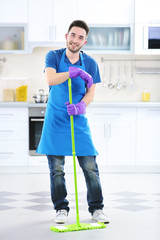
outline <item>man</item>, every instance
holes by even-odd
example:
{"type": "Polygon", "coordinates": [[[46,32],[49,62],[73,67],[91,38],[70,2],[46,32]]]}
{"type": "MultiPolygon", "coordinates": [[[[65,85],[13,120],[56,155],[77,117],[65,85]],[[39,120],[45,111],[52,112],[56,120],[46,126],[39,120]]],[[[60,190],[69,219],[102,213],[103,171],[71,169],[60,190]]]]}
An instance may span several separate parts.
{"type": "Polygon", "coordinates": [[[85,177],[87,188],[87,198],[89,209],[88,209],[92,216],[92,219],[101,222],[108,223],[109,221],[108,217],[102,212],[104,206],[101,186],[96,158],[97,152],[93,144],[87,119],[85,115],[86,111],[86,107],[93,99],[95,92],[95,87],[97,82],[100,82],[100,78],[98,66],[94,59],[79,50],[87,43],[87,37],[89,30],[88,25],[83,21],[77,20],[72,22],[65,37],[66,39],[66,49],[61,49],[49,52],[46,56],[45,76],[50,89],[41,139],[36,152],[47,155],[50,174],[51,198],[56,212],[55,223],[65,223],[69,212],[69,201],[66,199],[67,193],[64,175],[65,175],[64,170],[65,156],[71,156],[72,154],[71,134],[70,125],[70,115],[74,115],[75,143],[76,155],[85,177]],[[68,83],[68,78],[71,78],[72,82],[72,92],[73,104],[69,104],[68,83]]]}

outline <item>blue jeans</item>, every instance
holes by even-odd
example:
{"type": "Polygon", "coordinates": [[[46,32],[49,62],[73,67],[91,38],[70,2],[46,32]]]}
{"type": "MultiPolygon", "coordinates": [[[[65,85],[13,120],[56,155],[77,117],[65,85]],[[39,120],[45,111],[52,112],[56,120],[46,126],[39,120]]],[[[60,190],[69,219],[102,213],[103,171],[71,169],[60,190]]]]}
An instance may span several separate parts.
{"type": "MultiPolygon", "coordinates": [[[[99,175],[98,167],[96,161],[96,157],[94,156],[78,156],[77,159],[78,157],[79,164],[83,171],[86,183],[87,189],[87,200],[89,208],[88,209],[91,214],[97,209],[101,209],[104,207],[103,202],[102,190],[99,175]]],[[[55,210],[57,211],[61,209],[65,209],[69,212],[69,203],[67,199],[66,200],[67,194],[67,192],[65,180],[64,175],[65,177],[64,168],[65,160],[65,156],[59,156],[47,155],[49,168],[50,172],[50,179],[51,197],[54,207],[55,210]]]]}

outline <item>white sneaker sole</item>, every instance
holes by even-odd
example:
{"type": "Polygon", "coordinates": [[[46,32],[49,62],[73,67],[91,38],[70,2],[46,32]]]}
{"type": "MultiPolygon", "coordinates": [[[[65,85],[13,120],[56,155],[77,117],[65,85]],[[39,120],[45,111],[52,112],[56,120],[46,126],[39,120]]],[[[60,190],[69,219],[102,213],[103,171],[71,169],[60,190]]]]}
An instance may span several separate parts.
{"type": "Polygon", "coordinates": [[[110,222],[109,219],[101,221],[96,219],[97,218],[92,218],[92,220],[103,223],[108,224],[110,222]]]}

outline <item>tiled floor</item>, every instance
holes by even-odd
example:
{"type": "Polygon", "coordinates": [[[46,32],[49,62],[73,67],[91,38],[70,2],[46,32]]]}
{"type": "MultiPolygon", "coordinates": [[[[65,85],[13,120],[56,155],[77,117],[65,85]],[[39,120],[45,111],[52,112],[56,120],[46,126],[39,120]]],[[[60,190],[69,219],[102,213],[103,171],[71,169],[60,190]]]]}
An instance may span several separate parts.
{"type": "MultiPolygon", "coordinates": [[[[49,240],[53,239],[60,240],[66,239],[67,240],[93,239],[122,240],[160,240],[160,230],[159,226],[160,222],[160,174],[101,174],[101,179],[103,190],[105,207],[104,211],[110,218],[110,224],[108,224],[106,229],[93,230],[65,233],[57,233],[50,231],[50,228],[54,223],[55,210],[54,212],[50,198],[49,181],[49,174],[0,174],[0,239],[5,240],[13,239],[14,240],[49,240]]],[[[79,199],[80,221],[83,222],[92,222],[90,215],[87,210],[86,197],[86,189],[83,175],[78,174],[78,185],[79,199]]],[[[69,215],[68,224],[75,223],[76,220],[75,211],[74,188],[73,175],[71,174],[67,174],[66,179],[68,190],[68,198],[70,201],[70,206],[71,210],[69,215]]]]}

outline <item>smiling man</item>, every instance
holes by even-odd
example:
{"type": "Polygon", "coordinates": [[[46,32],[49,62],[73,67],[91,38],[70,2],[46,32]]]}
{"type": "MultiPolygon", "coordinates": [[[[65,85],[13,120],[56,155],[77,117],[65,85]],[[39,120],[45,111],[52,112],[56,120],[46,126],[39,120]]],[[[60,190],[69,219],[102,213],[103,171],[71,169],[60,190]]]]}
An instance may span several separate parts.
{"type": "Polygon", "coordinates": [[[86,181],[87,193],[88,209],[92,216],[92,219],[101,222],[108,223],[109,221],[108,217],[102,212],[104,205],[98,167],[96,160],[97,151],[93,144],[89,126],[85,113],[87,105],[93,100],[95,92],[96,83],[101,82],[98,66],[94,59],[81,51],[81,49],[87,42],[87,38],[89,31],[87,24],[83,21],[75,20],[69,27],[67,34],[65,35],[66,41],[66,48],[52,51],[46,54],[45,71],[46,80],[49,86],[49,95],[44,123],[40,142],[36,152],[47,155],[50,174],[50,179],[51,197],[56,213],[55,223],[65,223],[70,209],[69,206],[69,202],[67,199],[67,192],[64,175],[65,156],[72,156],[72,149],[70,123],[70,115],[74,115],[75,142],[76,154],[79,164],[82,169],[86,181]],[[68,83],[68,78],[71,78],[72,82],[72,92],[73,104],[69,104],[68,83]]]}

